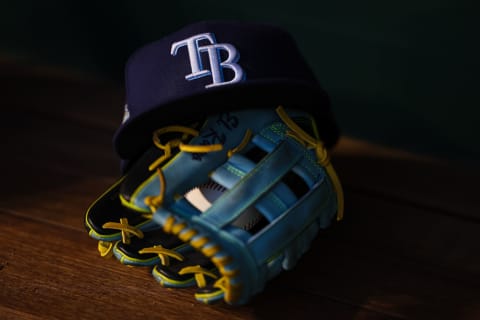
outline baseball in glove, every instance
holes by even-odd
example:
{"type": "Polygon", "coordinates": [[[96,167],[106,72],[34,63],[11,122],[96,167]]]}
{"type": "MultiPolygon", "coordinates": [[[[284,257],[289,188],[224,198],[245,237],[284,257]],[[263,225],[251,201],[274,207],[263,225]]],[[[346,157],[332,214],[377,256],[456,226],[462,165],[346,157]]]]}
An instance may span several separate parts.
{"type": "Polygon", "coordinates": [[[141,49],[132,56],[126,67],[127,97],[124,120],[114,138],[114,145],[124,164],[124,176],[92,204],[85,216],[85,224],[90,236],[98,241],[98,250],[103,257],[115,256],[122,264],[150,267],[153,277],[164,287],[177,288],[197,286],[195,298],[204,303],[222,301],[234,305],[243,304],[263,289],[267,282],[284,270],[292,269],[306,251],[318,232],[343,216],[343,191],[327,152],[339,136],[330,110],[328,99],[301,57],[290,36],[281,30],[270,26],[223,22],[204,22],[189,26],[141,49]]]}

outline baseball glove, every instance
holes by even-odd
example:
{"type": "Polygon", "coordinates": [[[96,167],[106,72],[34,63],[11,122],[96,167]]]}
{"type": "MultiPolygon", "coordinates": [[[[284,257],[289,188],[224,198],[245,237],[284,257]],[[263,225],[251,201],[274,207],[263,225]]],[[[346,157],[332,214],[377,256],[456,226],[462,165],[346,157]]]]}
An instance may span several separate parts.
{"type": "Polygon", "coordinates": [[[318,135],[314,119],[303,111],[278,109],[244,110],[210,116],[199,131],[185,126],[170,126],[155,131],[153,135],[154,147],[145,154],[119,183],[90,208],[86,221],[91,236],[104,242],[114,242],[112,251],[122,262],[137,265],[154,265],[152,274],[159,283],[167,287],[183,287],[197,284],[199,288],[195,295],[197,300],[207,303],[223,300],[232,305],[243,304],[263,289],[267,281],[284,270],[291,269],[306,251],[319,230],[328,227],[334,218],[343,219],[343,194],[339,180],[331,164],[326,150],[318,135]],[[108,197],[117,210],[98,208],[108,197]]]}

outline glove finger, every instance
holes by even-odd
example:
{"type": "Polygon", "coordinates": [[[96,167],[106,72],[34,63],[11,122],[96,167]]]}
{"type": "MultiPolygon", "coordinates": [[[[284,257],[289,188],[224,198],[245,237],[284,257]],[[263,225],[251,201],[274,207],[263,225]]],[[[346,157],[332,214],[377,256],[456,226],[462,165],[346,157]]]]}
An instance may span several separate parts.
{"type": "Polygon", "coordinates": [[[188,253],[184,254],[184,261],[176,261],[167,265],[157,264],[152,271],[152,275],[163,287],[174,288],[181,288],[194,286],[196,285],[195,272],[191,273],[189,272],[183,273],[190,267],[194,266],[207,271],[215,275],[214,277],[209,277],[206,279],[207,283],[212,282],[218,278],[218,271],[213,263],[199,252],[192,249],[188,253]]]}
{"type": "Polygon", "coordinates": [[[129,244],[120,241],[115,244],[113,248],[113,255],[123,264],[131,266],[153,266],[161,262],[160,254],[154,252],[150,252],[144,249],[159,247],[169,250],[176,251],[180,253],[184,251],[188,250],[187,245],[176,237],[165,233],[162,229],[145,232],[143,238],[132,238],[129,244]]]}

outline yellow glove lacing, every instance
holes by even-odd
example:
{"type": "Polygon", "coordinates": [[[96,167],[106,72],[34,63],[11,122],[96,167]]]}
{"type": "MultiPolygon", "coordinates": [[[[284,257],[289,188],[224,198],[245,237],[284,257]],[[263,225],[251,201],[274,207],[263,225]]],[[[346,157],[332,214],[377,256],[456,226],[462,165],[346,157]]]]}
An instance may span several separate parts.
{"type": "Polygon", "coordinates": [[[337,221],[342,220],[344,212],[344,200],[343,189],[339,179],[330,161],[330,158],[326,149],[322,141],[318,138],[318,134],[315,127],[314,127],[316,138],[312,137],[307,133],[291,119],[281,105],[275,110],[279,116],[286,125],[290,129],[287,134],[301,143],[308,148],[316,150],[315,151],[318,163],[325,169],[332,182],[337,198],[337,221]]]}
{"type": "Polygon", "coordinates": [[[165,248],[160,245],[156,245],[156,246],[145,248],[140,250],[139,252],[140,254],[149,253],[154,253],[158,255],[160,259],[163,266],[169,266],[170,264],[170,257],[175,259],[179,261],[183,261],[184,257],[179,253],[174,250],[169,249],[165,248]]]}
{"type": "Polygon", "coordinates": [[[205,276],[212,278],[217,280],[218,276],[212,272],[198,265],[194,265],[196,266],[190,266],[182,268],[179,272],[180,275],[190,274],[194,274],[195,279],[198,287],[202,288],[206,287],[207,283],[205,276]]]}
{"type": "Polygon", "coordinates": [[[126,244],[130,244],[130,237],[133,235],[138,237],[139,238],[143,238],[144,236],[143,232],[139,229],[132,226],[128,224],[128,219],[126,218],[120,218],[120,222],[119,223],[115,222],[108,222],[103,225],[103,228],[108,229],[112,229],[121,231],[122,238],[122,242],[126,244]]]}
{"type": "Polygon", "coordinates": [[[177,147],[180,151],[194,153],[205,153],[219,151],[224,147],[220,144],[200,145],[188,145],[183,142],[191,136],[195,137],[199,135],[199,132],[193,128],[181,126],[168,126],[157,130],[153,134],[153,141],[156,147],[164,151],[164,154],[156,160],[149,166],[149,170],[153,171],[156,167],[160,182],[160,193],[155,196],[147,196],[144,201],[147,206],[151,209],[152,213],[163,204],[166,185],[164,174],[159,166],[164,162],[172,157],[172,150],[177,147]],[[169,140],[167,143],[163,144],[160,139],[161,136],[168,133],[178,133],[182,134],[182,138],[169,140]]]}
{"type": "MultiPolygon", "coordinates": [[[[143,232],[139,228],[129,225],[127,218],[120,218],[120,222],[108,222],[104,223],[102,227],[105,229],[112,229],[121,231],[122,241],[123,243],[128,244],[131,242],[130,239],[132,235],[142,239],[144,236],[143,232]]],[[[105,241],[99,241],[98,246],[98,250],[101,256],[107,258],[111,257],[113,253],[113,243],[105,241]]]]}

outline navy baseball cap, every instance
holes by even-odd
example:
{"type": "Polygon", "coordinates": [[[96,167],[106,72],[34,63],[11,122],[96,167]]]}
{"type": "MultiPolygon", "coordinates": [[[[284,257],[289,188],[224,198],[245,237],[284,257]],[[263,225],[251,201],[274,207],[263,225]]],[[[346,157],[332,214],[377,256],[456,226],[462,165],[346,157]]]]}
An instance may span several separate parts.
{"type": "Polygon", "coordinates": [[[201,120],[210,114],[242,109],[263,108],[274,108],[279,105],[308,111],[317,121],[319,133],[327,147],[333,146],[338,139],[339,131],[331,111],[328,96],[318,83],[313,73],[299,51],[294,40],[287,32],[274,26],[241,22],[205,21],[186,26],[178,31],[139,49],[128,60],[125,71],[126,91],[126,101],[124,119],[114,137],[114,146],[121,159],[134,159],[151,144],[152,131],[166,125],[183,124],[201,120]]]}

